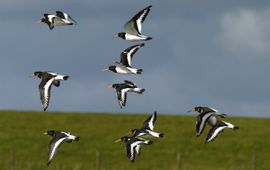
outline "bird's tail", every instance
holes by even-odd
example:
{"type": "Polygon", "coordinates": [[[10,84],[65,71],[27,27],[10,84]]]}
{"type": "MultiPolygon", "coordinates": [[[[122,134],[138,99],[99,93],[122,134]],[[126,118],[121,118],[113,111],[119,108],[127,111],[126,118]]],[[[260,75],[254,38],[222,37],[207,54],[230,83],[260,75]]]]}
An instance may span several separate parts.
{"type": "Polygon", "coordinates": [[[161,132],[159,135],[159,138],[163,138],[164,136],[163,132],[162,134],[161,132]]]}
{"type": "Polygon", "coordinates": [[[154,142],[149,140],[148,140],[146,141],[145,142],[146,145],[150,145],[154,142]]]}
{"type": "Polygon", "coordinates": [[[143,71],[143,69],[138,69],[137,71],[136,69],[136,74],[141,74],[143,71]]]}
{"type": "Polygon", "coordinates": [[[78,137],[75,137],[75,141],[79,141],[80,139],[79,135],[78,137]]]}
{"type": "Polygon", "coordinates": [[[238,130],[239,128],[239,126],[235,126],[234,125],[233,130],[238,130]]]}
{"type": "Polygon", "coordinates": [[[147,37],[146,40],[147,41],[152,39],[152,37],[147,37]]]}
{"type": "Polygon", "coordinates": [[[134,92],[141,94],[146,90],[142,88],[134,88],[134,92]]]}

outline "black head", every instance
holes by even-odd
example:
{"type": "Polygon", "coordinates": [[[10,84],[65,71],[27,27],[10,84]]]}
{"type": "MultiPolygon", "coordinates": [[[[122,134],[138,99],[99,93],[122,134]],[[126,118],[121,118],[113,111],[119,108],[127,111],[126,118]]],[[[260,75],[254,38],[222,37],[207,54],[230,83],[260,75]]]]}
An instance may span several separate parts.
{"type": "Polygon", "coordinates": [[[200,113],[204,112],[204,111],[203,107],[199,106],[195,107],[194,106],[194,110],[200,113]]]}
{"type": "Polygon", "coordinates": [[[43,134],[47,135],[54,136],[56,132],[55,130],[49,130],[43,134]]]}
{"type": "Polygon", "coordinates": [[[40,21],[40,22],[45,23],[49,22],[44,18],[43,17],[40,21]]]}
{"type": "Polygon", "coordinates": [[[39,71],[35,71],[32,75],[32,76],[36,76],[40,78],[42,77],[43,72],[39,71]]]}
{"type": "Polygon", "coordinates": [[[203,113],[204,111],[203,107],[199,106],[198,106],[196,107],[195,107],[188,111],[189,112],[196,112],[203,113]]]}
{"type": "Polygon", "coordinates": [[[116,66],[110,66],[106,69],[116,73],[116,66]]]}
{"type": "Polygon", "coordinates": [[[124,39],[125,39],[125,34],[127,33],[122,32],[120,33],[119,34],[118,32],[117,37],[124,39]]]}
{"type": "Polygon", "coordinates": [[[117,88],[119,87],[119,84],[112,84],[111,87],[116,89],[117,88]]]}
{"type": "Polygon", "coordinates": [[[122,136],[124,137],[121,137],[121,141],[126,142],[130,139],[126,136],[122,136]]]}

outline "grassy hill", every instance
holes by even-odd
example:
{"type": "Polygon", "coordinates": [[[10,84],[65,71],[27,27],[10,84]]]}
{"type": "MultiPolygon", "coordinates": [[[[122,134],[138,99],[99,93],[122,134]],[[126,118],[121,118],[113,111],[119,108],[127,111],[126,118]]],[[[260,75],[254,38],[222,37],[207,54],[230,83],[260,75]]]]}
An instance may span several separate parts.
{"type": "Polygon", "coordinates": [[[227,120],[232,123],[240,126],[240,130],[236,131],[228,130],[222,134],[213,142],[206,145],[204,143],[208,127],[202,136],[198,137],[195,136],[195,117],[179,116],[168,116],[158,115],[155,130],[165,134],[164,139],[154,139],[153,146],[142,146],[142,155],[138,157],[134,163],[130,163],[125,154],[123,143],[115,144],[113,141],[126,134],[130,129],[141,126],[142,122],[146,119],[148,115],[131,115],[97,114],[61,113],[39,112],[30,112],[0,111],[0,165],[1,169],[16,170],[96,170],[96,162],[99,162],[99,170],[209,170],[251,170],[254,162],[259,170],[266,170],[270,169],[270,165],[269,161],[270,155],[270,126],[270,119],[234,118],[228,117],[227,120]],[[81,136],[81,140],[70,144],[64,143],[60,148],[54,160],[49,167],[46,167],[48,143],[51,138],[42,133],[50,129],[65,130],[77,135],[81,136]],[[177,154],[180,159],[177,163],[177,154]],[[96,153],[100,155],[97,160],[96,153]]]}

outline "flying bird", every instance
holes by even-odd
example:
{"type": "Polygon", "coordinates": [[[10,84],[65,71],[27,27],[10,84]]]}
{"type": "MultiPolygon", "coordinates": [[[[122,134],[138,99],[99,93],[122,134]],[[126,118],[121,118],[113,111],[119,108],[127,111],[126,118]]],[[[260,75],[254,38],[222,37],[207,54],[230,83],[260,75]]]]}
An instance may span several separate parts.
{"type": "Polygon", "coordinates": [[[107,86],[110,88],[114,88],[116,91],[118,101],[120,108],[124,107],[126,104],[127,96],[127,92],[132,92],[136,93],[141,94],[146,90],[142,88],[138,88],[137,85],[130,81],[126,80],[124,80],[124,83],[114,84],[107,86]]]}
{"type": "Polygon", "coordinates": [[[129,132],[135,137],[140,137],[144,136],[149,137],[154,137],[161,138],[165,135],[163,133],[159,133],[152,130],[154,130],[154,125],[157,117],[157,113],[156,111],[151,115],[149,116],[147,120],[145,120],[144,124],[143,122],[143,126],[139,129],[133,129],[129,132]]]}
{"type": "Polygon", "coordinates": [[[118,37],[124,39],[124,40],[137,41],[143,41],[150,40],[153,38],[148,36],[142,35],[142,25],[145,19],[150,11],[150,9],[152,6],[153,5],[149,5],[135,15],[128,21],[126,22],[124,26],[125,32],[117,33],[119,34],[114,35],[114,37],[118,37]]]}
{"type": "Polygon", "coordinates": [[[129,47],[124,50],[121,54],[120,62],[114,62],[115,65],[112,65],[103,70],[104,71],[111,71],[116,73],[125,74],[141,74],[143,70],[141,69],[137,69],[132,67],[131,63],[134,55],[138,50],[139,48],[144,46],[144,43],[142,43],[140,44],[134,45],[129,47]]]}
{"type": "Polygon", "coordinates": [[[52,139],[49,143],[49,147],[48,158],[47,165],[49,165],[52,161],[55,155],[57,150],[61,144],[65,141],[69,143],[73,141],[79,141],[80,137],[76,136],[73,135],[68,132],[62,131],[50,130],[44,133],[46,135],[50,135],[52,138],[52,139]]]}
{"type": "Polygon", "coordinates": [[[42,18],[37,22],[40,23],[46,23],[49,27],[51,31],[55,26],[61,26],[72,25],[76,25],[77,23],[71,16],[66,13],[60,11],[56,11],[56,12],[55,16],[54,14],[49,14],[45,13],[43,18],[42,18]]]}
{"type": "Polygon", "coordinates": [[[41,79],[41,81],[39,85],[39,89],[41,102],[43,106],[43,110],[46,111],[47,107],[48,109],[50,98],[51,92],[51,88],[52,84],[57,87],[61,86],[60,85],[60,80],[66,80],[70,77],[66,75],[61,75],[57,73],[48,71],[43,71],[45,72],[40,71],[36,71],[32,74],[33,78],[35,76],[41,79]]]}
{"type": "Polygon", "coordinates": [[[134,137],[130,137],[124,136],[114,142],[116,143],[121,141],[124,142],[127,155],[127,157],[131,160],[129,161],[134,162],[135,160],[135,158],[136,154],[140,155],[140,150],[141,144],[149,145],[153,143],[152,141],[139,138],[134,137]]]}
{"type": "Polygon", "coordinates": [[[208,121],[208,123],[213,127],[209,130],[205,143],[208,143],[212,141],[222,132],[223,132],[223,130],[227,128],[230,129],[236,130],[240,128],[239,127],[232,124],[231,123],[219,120],[217,120],[215,116],[211,116],[208,121]]]}
{"type": "Polygon", "coordinates": [[[206,107],[199,106],[195,107],[188,111],[189,112],[197,112],[200,114],[197,116],[196,127],[196,135],[199,136],[201,135],[209,118],[214,115],[215,115],[225,118],[223,117],[227,115],[223,113],[222,113],[215,109],[211,107],[206,107]]]}

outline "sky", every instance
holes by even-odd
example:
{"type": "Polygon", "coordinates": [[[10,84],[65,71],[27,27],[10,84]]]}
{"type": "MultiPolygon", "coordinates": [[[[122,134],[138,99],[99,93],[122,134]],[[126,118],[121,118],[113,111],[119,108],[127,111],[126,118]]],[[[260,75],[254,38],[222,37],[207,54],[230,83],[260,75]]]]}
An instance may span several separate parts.
{"type": "Polygon", "coordinates": [[[0,2],[0,19],[1,23],[0,34],[0,75],[1,79],[0,88],[0,109],[23,110],[42,110],[38,89],[40,79],[28,77],[35,71],[52,71],[71,76],[68,80],[61,83],[61,88],[53,87],[48,111],[62,111],[132,113],[151,113],[156,110],[161,113],[168,114],[186,114],[186,111],[195,106],[211,106],[229,115],[236,116],[270,117],[270,24],[269,20],[270,12],[270,2],[265,0],[258,1],[250,0],[241,0],[237,1],[229,0],[208,0],[200,1],[196,0],[144,1],[140,0],[136,1],[116,0],[112,1],[94,0],[70,0],[60,1],[48,0],[44,1],[28,0],[5,0],[0,2]],[[120,59],[120,54],[125,48],[141,42],[130,42],[113,38],[114,34],[124,31],[123,24],[139,11],[150,4],[153,6],[143,25],[143,34],[153,37],[150,41],[145,42],[145,46],[140,48],[133,59],[133,66],[144,70],[141,75],[120,75],[110,72],[102,72],[103,69],[120,59]],[[107,84],[120,83],[124,80],[130,80],[147,90],[143,95],[128,93],[126,108],[121,109],[118,104],[115,91],[107,89],[107,84]],[[75,26],[57,27],[51,31],[46,24],[36,24],[36,21],[42,18],[44,13],[54,13],[58,10],[63,11],[69,14],[79,23],[75,26]]]}

